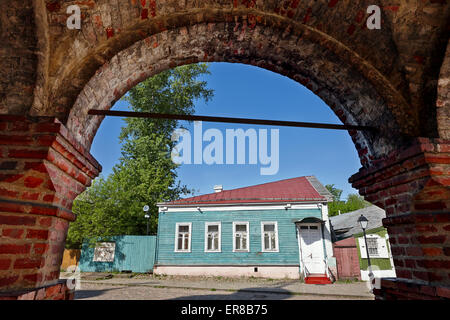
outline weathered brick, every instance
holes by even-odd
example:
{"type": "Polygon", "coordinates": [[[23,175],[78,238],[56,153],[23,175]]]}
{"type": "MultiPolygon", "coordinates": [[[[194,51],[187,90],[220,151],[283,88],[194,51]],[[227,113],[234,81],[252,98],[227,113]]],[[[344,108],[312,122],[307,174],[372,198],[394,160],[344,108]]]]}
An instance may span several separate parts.
{"type": "Polygon", "coordinates": [[[0,277],[0,287],[4,287],[9,286],[15,283],[19,278],[19,276],[12,276],[8,277],[0,277]]]}
{"type": "Polygon", "coordinates": [[[43,264],[44,261],[42,259],[22,258],[18,258],[14,263],[14,269],[36,269],[40,268],[43,264]]]}
{"type": "Polygon", "coordinates": [[[23,276],[24,280],[25,280],[32,283],[36,283],[41,282],[43,278],[41,273],[33,273],[35,274],[31,274],[25,275],[23,276]]]}
{"type": "Polygon", "coordinates": [[[446,287],[437,287],[436,290],[436,295],[442,297],[449,299],[450,299],[450,288],[446,287]]]}
{"type": "Polygon", "coordinates": [[[438,256],[443,255],[443,252],[442,248],[434,247],[430,247],[428,248],[422,248],[422,252],[427,256],[438,256]]]}
{"type": "Polygon", "coordinates": [[[43,183],[44,180],[41,178],[31,176],[27,176],[24,181],[24,185],[28,188],[35,188],[39,186],[43,183]]]}
{"type": "Polygon", "coordinates": [[[13,216],[0,214],[0,224],[3,225],[19,225],[30,226],[34,226],[36,222],[36,217],[15,216],[13,216]]]}
{"type": "Polygon", "coordinates": [[[47,217],[43,218],[39,218],[38,223],[40,226],[44,227],[48,227],[52,225],[53,220],[54,219],[50,217],[47,217]]]}
{"type": "Polygon", "coordinates": [[[47,252],[48,248],[48,244],[44,243],[36,243],[34,244],[33,245],[33,253],[36,254],[43,254],[47,252]]]}
{"type": "Polygon", "coordinates": [[[48,237],[48,230],[42,230],[28,229],[27,231],[26,238],[31,239],[47,239],[48,237]]]}
{"type": "Polygon", "coordinates": [[[48,288],[46,288],[46,298],[55,296],[60,293],[61,289],[61,285],[59,283],[58,285],[52,286],[48,288]]]}
{"type": "Polygon", "coordinates": [[[0,254],[28,254],[30,251],[31,245],[29,244],[0,244],[0,254]]]}
{"type": "Polygon", "coordinates": [[[11,265],[11,259],[0,259],[0,270],[8,270],[11,265]]]}
{"type": "Polygon", "coordinates": [[[24,231],[23,229],[3,229],[2,232],[2,236],[5,237],[18,239],[22,238],[24,231]]]}
{"type": "Polygon", "coordinates": [[[437,236],[421,236],[417,237],[418,241],[423,244],[441,244],[445,242],[446,236],[444,235],[439,235],[437,236]]]}

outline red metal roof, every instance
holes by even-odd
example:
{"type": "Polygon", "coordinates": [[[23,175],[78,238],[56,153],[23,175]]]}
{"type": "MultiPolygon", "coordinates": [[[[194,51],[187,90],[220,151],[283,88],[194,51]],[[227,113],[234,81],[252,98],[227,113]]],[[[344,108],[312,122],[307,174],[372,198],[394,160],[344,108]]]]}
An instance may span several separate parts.
{"type": "Polygon", "coordinates": [[[162,203],[159,205],[189,205],[212,204],[254,203],[292,202],[323,201],[327,201],[327,198],[319,193],[312,184],[310,180],[314,179],[316,185],[319,182],[313,177],[299,177],[289,179],[240,188],[218,192],[162,203]]]}

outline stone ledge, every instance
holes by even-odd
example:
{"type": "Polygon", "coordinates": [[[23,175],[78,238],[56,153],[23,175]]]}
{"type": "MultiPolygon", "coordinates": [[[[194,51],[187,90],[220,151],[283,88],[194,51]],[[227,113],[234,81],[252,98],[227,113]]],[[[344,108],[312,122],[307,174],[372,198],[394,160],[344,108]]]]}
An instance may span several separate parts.
{"type": "Polygon", "coordinates": [[[9,292],[0,292],[0,300],[73,300],[74,296],[74,290],[67,288],[67,280],[57,280],[59,281],[55,284],[41,287],[33,289],[17,291],[9,292]]]}
{"type": "Polygon", "coordinates": [[[439,300],[444,299],[450,299],[450,287],[432,285],[424,281],[396,278],[383,278],[381,281],[381,289],[373,290],[377,300],[383,300],[390,297],[391,299],[394,294],[399,300],[408,299],[418,299],[418,298],[439,300]]]}

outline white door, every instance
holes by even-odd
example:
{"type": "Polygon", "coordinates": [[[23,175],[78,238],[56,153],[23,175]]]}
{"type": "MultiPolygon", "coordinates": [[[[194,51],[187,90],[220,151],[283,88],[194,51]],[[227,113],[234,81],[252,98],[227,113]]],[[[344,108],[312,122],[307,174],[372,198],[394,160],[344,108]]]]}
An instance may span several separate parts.
{"type": "Polygon", "coordinates": [[[324,254],[321,226],[320,224],[301,224],[297,227],[299,228],[300,237],[301,253],[303,261],[304,266],[308,274],[324,274],[325,272],[324,254]]]}

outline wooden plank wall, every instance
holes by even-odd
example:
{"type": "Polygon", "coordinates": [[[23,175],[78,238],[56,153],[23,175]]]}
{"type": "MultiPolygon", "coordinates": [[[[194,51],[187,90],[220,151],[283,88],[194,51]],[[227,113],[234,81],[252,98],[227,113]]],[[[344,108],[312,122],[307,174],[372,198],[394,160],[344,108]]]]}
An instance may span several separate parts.
{"type": "Polygon", "coordinates": [[[294,222],[307,217],[315,217],[321,219],[321,211],[317,209],[288,209],[290,210],[228,211],[187,212],[160,212],[159,217],[158,244],[157,265],[252,265],[256,264],[265,265],[299,265],[299,251],[294,222]],[[261,221],[278,221],[279,252],[262,252],[261,235],[261,221]],[[233,252],[233,234],[232,225],[233,221],[249,221],[250,237],[250,252],[233,252]],[[210,253],[204,252],[205,222],[221,222],[222,251],[217,253],[210,253]],[[174,252],[176,222],[192,222],[192,234],[191,253],[174,252]]]}

